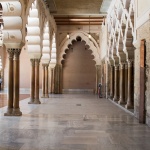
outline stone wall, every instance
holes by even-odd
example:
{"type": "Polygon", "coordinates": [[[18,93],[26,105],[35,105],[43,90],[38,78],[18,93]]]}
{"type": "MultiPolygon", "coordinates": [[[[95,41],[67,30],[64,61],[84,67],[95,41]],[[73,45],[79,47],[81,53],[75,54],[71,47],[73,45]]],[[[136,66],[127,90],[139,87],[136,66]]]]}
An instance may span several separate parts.
{"type": "Polygon", "coordinates": [[[139,106],[140,82],[140,43],[142,39],[145,39],[146,41],[146,89],[145,93],[146,103],[146,122],[150,127],[150,73],[149,69],[150,65],[150,20],[137,29],[137,40],[135,46],[136,47],[135,54],[135,60],[134,64],[135,68],[135,72],[134,77],[135,75],[134,92],[134,113],[135,117],[139,118],[139,106]]]}

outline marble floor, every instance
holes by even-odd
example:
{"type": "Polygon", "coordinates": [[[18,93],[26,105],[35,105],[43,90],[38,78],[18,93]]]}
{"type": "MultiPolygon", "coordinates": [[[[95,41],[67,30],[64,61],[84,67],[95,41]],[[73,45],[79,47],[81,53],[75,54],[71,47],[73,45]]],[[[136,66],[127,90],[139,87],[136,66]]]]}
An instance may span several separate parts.
{"type": "Polygon", "coordinates": [[[42,105],[28,105],[29,98],[20,101],[20,106],[23,116],[21,117],[4,117],[3,115],[7,108],[5,107],[0,108],[0,150],[150,150],[150,129],[147,125],[139,124],[137,119],[112,103],[108,100],[104,99],[99,99],[96,95],[90,94],[65,94],[61,95],[50,95],[50,98],[46,99],[41,99],[42,105]]]}

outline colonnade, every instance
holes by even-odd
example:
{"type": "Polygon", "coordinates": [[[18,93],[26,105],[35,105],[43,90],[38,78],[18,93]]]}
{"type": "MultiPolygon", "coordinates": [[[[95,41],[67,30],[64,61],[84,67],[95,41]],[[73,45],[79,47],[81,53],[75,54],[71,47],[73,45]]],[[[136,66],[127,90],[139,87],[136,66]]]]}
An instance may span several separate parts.
{"type": "Polygon", "coordinates": [[[133,109],[134,107],[134,101],[133,96],[134,92],[134,88],[133,86],[134,82],[133,78],[134,80],[133,70],[134,72],[133,60],[129,60],[127,63],[123,63],[115,65],[111,65],[111,73],[110,90],[110,99],[111,99],[121,105],[126,105],[124,106],[128,109],[133,109]]]}

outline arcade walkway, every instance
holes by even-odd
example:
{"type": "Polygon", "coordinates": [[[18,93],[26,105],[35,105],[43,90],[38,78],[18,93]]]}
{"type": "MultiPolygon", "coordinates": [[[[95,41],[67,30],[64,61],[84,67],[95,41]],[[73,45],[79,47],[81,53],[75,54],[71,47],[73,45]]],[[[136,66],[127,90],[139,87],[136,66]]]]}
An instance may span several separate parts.
{"type": "Polygon", "coordinates": [[[110,102],[109,100],[96,98],[98,96],[87,94],[66,94],[62,95],[53,95],[48,99],[41,99],[42,105],[28,105],[29,98],[21,101],[21,110],[24,116],[20,117],[4,117],[3,115],[7,107],[0,108],[0,150],[150,150],[150,129],[148,126],[137,123],[139,122],[134,117],[127,113],[122,110],[110,102]]]}

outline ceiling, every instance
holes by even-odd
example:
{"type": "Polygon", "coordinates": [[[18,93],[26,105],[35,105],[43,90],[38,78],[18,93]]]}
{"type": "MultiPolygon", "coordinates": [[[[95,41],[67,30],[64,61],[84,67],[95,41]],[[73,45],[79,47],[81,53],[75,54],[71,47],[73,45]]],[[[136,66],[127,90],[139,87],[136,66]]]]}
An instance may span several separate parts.
{"type": "Polygon", "coordinates": [[[104,14],[100,14],[100,9],[103,0],[43,0],[48,3],[47,4],[50,10],[50,13],[53,15],[57,25],[90,25],[88,24],[95,25],[101,25],[104,17],[104,14]]]}

